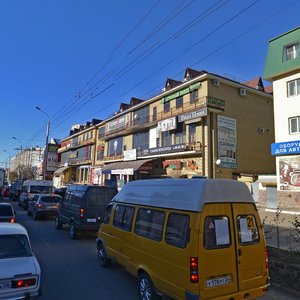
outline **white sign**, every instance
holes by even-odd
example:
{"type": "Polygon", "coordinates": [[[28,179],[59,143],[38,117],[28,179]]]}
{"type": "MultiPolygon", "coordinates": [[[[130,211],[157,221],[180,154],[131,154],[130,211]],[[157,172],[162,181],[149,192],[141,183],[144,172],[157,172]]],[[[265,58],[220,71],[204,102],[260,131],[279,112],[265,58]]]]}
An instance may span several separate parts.
{"type": "Polygon", "coordinates": [[[177,128],[176,117],[171,117],[173,118],[166,119],[158,122],[158,130],[163,131],[161,132],[166,131],[173,130],[177,128]]]}
{"type": "Polygon", "coordinates": [[[136,149],[132,149],[130,150],[125,150],[124,153],[124,161],[127,161],[136,160],[137,155],[136,154],[136,149]]]}

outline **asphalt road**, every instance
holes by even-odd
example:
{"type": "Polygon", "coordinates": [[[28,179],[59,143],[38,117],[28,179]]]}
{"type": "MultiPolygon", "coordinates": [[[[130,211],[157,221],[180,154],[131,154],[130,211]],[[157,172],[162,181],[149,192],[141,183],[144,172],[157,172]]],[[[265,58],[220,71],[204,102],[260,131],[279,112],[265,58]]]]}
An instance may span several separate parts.
{"type": "MultiPolygon", "coordinates": [[[[39,261],[42,269],[42,280],[43,296],[38,299],[44,300],[63,300],[70,299],[75,300],[79,299],[94,300],[105,299],[114,300],[131,300],[138,299],[137,286],[137,280],[122,269],[122,268],[115,264],[110,267],[105,269],[98,265],[96,256],[95,235],[86,235],[77,240],[70,240],[67,229],[57,230],[54,226],[54,220],[45,218],[35,221],[31,217],[27,216],[27,211],[13,203],[15,207],[17,221],[26,227],[29,233],[33,250],[39,261]]],[[[299,298],[282,291],[271,288],[260,300],[299,300],[299,298]]]]}

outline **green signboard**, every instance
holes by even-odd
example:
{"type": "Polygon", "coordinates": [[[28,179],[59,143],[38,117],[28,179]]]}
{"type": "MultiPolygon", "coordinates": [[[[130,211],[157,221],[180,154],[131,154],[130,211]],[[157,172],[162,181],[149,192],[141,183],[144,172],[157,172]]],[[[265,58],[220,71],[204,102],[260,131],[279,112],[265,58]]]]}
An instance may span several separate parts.
{"type": "Polygon", "coordinates": [[[162,99],[162,103],[165,103],[182,96],[187,94],[194,90],[199,88],[201,84],[202,83],[198,82],[186,88],[176,92],[167,96],[162,99]]]}

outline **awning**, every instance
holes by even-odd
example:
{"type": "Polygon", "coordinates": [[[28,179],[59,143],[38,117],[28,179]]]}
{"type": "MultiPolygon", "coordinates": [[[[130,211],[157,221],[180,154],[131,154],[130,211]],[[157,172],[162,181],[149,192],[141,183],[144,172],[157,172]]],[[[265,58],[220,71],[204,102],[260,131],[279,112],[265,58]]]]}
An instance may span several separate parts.
{"type": "Polygon", "coordinates": [[[130,169],[134,171],[136,171],[144,164],[150,161],[152,161],[152,159],[147,159],[143,160],[125,161],[120,162],[112,163],[105,165],[102,168],[102,173],[105,174],[109,174],[112,172],[110,171],[119,170],[123,170],[130,169]]]}
{"type": "Polygon", "coordinates": [[[70,166],[66,166],[58,168],[54,173],[54,176],[58,176],[65,172],[69,167],[70,166]]]}

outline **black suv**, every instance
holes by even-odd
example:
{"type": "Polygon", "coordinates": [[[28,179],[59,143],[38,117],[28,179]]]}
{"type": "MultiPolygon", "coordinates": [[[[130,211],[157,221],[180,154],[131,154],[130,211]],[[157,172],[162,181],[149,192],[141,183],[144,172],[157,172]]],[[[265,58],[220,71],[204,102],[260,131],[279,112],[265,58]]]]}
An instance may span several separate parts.
{"type": "Polygon", "coordinates": [[[71,240],[77,237],[79,231],[92,231],[97,232],[105,214],[105,209],[107,205],[118,192],[116,188],[107,186],[76,185],[72,185],[67,188],[66,194],[60,203],[55,220],[55,225],[56,229],[61,229],[64,223],[70,226],[69,232],[71,240]]]}

